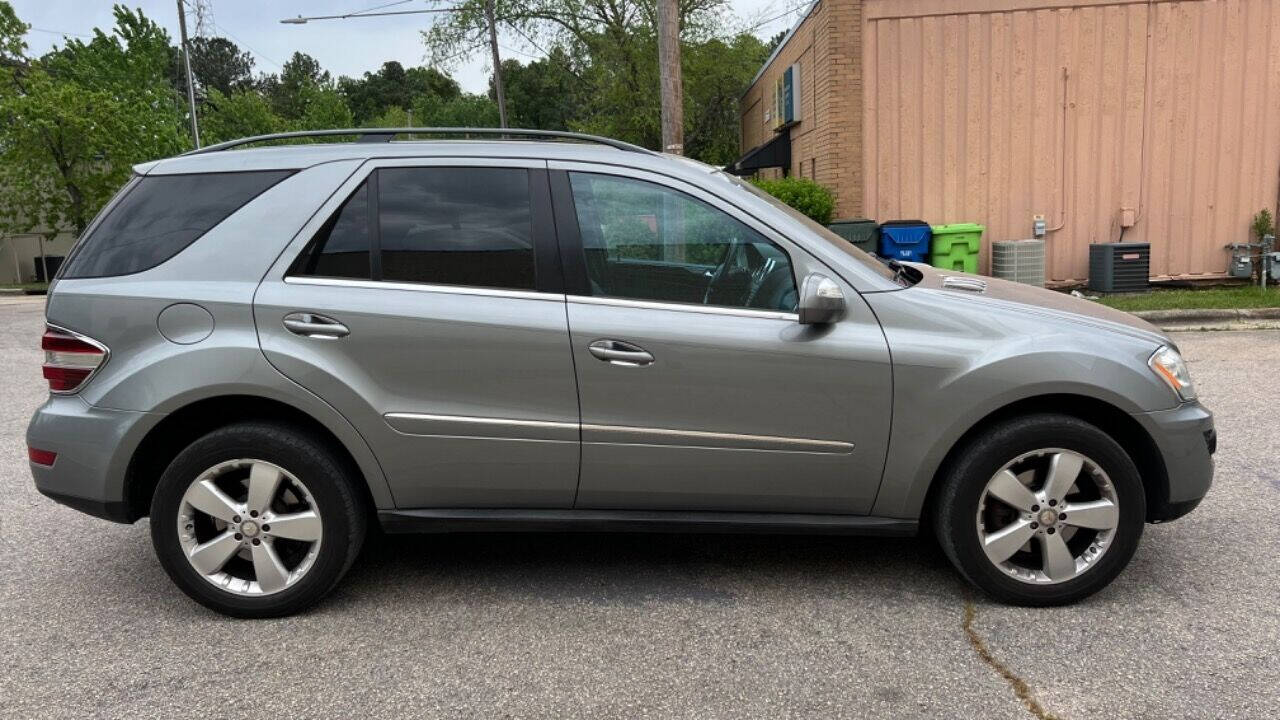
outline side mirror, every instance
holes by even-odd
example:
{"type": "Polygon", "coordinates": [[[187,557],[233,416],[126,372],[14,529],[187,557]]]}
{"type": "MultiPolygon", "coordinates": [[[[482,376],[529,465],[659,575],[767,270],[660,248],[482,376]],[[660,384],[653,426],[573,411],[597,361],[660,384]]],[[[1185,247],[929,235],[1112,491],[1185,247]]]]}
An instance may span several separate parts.
{"type": "Polygon", "coordinates": [[[798,307],[798,320],[800,324],[808,325],[833,323],[843,315],[845,307],[843,292],[835,281],[819,273],[810,273],[802,282],[798,307]]]}

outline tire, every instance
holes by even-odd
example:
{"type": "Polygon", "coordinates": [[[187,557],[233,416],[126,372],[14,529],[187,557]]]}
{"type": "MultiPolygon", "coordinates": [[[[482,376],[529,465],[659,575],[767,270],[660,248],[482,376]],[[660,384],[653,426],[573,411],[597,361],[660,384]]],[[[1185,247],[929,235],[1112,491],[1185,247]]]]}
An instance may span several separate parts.
{"type": "Polygon", "coordinates": [[[1099,428],[1070,415],[1038,414],[1005,420],[965,444],[942,479],[932,518],[939,544],[961,575],[993,598],[1006,603],[1027,606],[1051,606],[1073,603],[1104,588],[1125,568],[1139,544],[1145,521],[1145,492],[1136,466],[1119,444],[1099,428]],[[1055,500],[1050,478],[1055,474],[1074,477],[1073,492],[1060,492],[1055,500]],[[1026,509],[1028,497],[1003,482],[1011,476],[1040,501],[1026,509]],[[999,541],[1004,532],[1004,551],[1018,547],[1007,560],[994,560],[1003,554],[999,541]],[[1070,566],[1064,564],[1057,543],[1072,552],[1070,566]],[[1075,474],[1058,468],[1074,468],[1075,457],[1083,457],[1085,462],[1075,474]],[[1101,528],[1078,527],[1073,524],[1089,522],[1101,528]],[[1066,512],[1070,509],[1079,509],[1074,519],[1066,512]],[[1008,504],[1000,496],[1015,498],[1008,504]],[[1034,533],[1022,544],[1026,532],[1034,533]]]}
{"type": "Polygon", "coordinates": [[[158,559],[174,583],[191,598],[217,612],[240,618],[265,618],[294,614],[312,605],[333,589],[350,567],[364,542],[367,520],[352,472],[319,440],[291,425],[268,422],[248,422],[226,426],[201,437],[179,453],[162,475],[152,499],[150,521],[152,540],[158,559]],[[201,548],[200,563],[206,568],[221,561],[214,573],[203,572],[196,567],[196,550],[201,548]],[[249,493],[250,483],[265,477],[257,499],[249,493]],[[263,510],[246,510],[251,504],[263,510]]]}

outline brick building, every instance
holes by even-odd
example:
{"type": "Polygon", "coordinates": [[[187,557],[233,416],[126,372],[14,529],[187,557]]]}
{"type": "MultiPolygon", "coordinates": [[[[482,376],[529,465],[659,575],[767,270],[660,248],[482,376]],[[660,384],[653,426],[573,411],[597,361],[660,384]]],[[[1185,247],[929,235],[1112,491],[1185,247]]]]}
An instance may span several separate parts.
{"type": "Polygon", "coordinates": [[[1250,241],[1248,226],[1258,209],[1280,210],[1280,4],[1276,0],[817,0],[774,52],[741,99],[742,173],[809,177],[835,190],[838,218],[868,217],[879,220],[918,218],[934,223],[979,222],[988,227],[981,268],[987,268],[989,241],[1030,237],[1036,215],[1047,225],[1047,278],[1065,284],[1086,279],[1089,243],[1151,242],[1151,274],[1158,279],[1209,279],[1225,276],[1229,257],[1225,244],[1250,241]]]}

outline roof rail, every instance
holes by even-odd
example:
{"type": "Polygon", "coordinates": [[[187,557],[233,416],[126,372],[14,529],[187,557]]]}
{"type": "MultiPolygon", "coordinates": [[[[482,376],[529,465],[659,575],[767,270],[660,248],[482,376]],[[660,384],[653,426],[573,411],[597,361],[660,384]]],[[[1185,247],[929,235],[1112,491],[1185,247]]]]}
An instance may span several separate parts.
{"type": "Polygon", "coordinates": [[[396,128],[357,128],[286,132],[246,137],[220,143],[183,153],[189,155],[212,153],[257,143],[289,139],[343,136],[357,136],[356,142],[365,143],[390,142],[395,136],[404,134],[461,136],[465,138],[472,136],[498,136],[504,139],[558,139],[600,144],[631,152],[653,153],[646,148],[610,138],[572,132],[510,128],[406,127],[396,128]]]}

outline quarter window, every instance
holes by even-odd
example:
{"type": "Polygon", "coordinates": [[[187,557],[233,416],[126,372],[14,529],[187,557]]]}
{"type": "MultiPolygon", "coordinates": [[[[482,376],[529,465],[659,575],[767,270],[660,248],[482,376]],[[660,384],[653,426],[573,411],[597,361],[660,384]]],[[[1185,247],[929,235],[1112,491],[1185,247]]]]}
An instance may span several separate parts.
{"type": "Polygon", "coordinates": [[[535,246],[533,238],[528,170],[513,168],[432,167],[428,168],[385,168],[378,171],[378,205],[382,279],[386,280],[527,290],[535,289],[535,246]]]}
{"type": "Polygon", "coordinates": [[[144,176],[129,187],[121,199],[76,249],[61,276],[67,278],[84,278],[126,275],[150,269],[170,259],[260,194],[290,175],[293,171],[256,171],[247,172],[144,176]]]}
{"type": "Polygon", "coordinates": [[[690,196],[658,184],[622,177],[588,173],[569,173],[592,295],[769,310],[795,311],[798,296],[789,257],[781,248],[733,217],[690,196]]]}
{"type": "Polygon", "coordinates": [[[360,186],[318,233],[289,274],[338,278],[371,279],[368,207],[368,187],[366,182],[360,186]]]}

